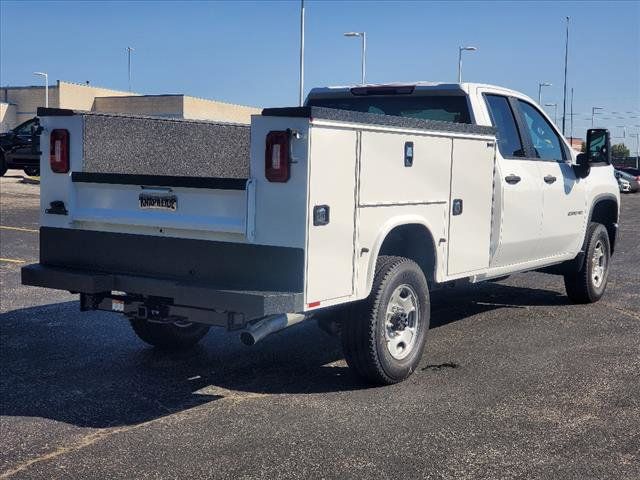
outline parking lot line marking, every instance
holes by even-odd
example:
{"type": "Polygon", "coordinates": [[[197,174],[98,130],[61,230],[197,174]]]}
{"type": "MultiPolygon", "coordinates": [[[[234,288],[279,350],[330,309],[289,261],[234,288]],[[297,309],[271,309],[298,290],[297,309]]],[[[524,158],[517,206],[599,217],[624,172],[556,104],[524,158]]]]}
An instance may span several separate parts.
{"type": "Polygon", "coordinates": [[[0,258],[0,261],[4,262],[15,263],[26,263],[26,261],[25,260],[17,259],[4,258],[0,258]]]}
{"type": "Polygon", "coordinates": [[[21,231],[33,233],[38,233],[38,230],[36,229],[32,229],[20,227],[18,227],[4,226],[0,225],[0,229],[11,230],[17,231],[21,231]]]}

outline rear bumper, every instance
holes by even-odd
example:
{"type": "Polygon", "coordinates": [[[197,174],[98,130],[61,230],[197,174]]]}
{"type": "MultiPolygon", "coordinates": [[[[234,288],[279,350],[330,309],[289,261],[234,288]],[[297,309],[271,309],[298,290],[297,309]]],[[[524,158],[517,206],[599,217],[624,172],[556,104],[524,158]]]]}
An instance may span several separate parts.
{"type": "Polygon", "coordinates": [[[302,292],[286,292],[231,290],[218,289],[206,284],[183,282],[178,280],[146,277],[127,274],[115,274],[37,264],[22,267],[22,284],[43,287],[93,295],[108,294],[114,290],[147,297],[160,297],[172,300],[173,305],[210,310],[232,314],[241,314],[247,320],[280,313],[301,312],[304,308],[302,292]]]}

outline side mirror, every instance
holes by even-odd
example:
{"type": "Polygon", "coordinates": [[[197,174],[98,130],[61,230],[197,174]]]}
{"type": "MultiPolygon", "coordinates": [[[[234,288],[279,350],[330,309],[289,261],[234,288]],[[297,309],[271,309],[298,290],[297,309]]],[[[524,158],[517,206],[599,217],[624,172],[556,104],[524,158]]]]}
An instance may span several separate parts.
{"type": "Polygon", "coordinates": [[[610,132],[606,129],[587,129],[586,154],[589,163],[603,163],[611,164],[610,132]]]}
{"type": "Polygon", "coordinates": [[[577,155],[576,162],[578,163],[574,166],[574,170],[579,178],[585,178],[589,175],[590,171],[590,167],[589,158],[586,153],[581,153],[577,155]]]}

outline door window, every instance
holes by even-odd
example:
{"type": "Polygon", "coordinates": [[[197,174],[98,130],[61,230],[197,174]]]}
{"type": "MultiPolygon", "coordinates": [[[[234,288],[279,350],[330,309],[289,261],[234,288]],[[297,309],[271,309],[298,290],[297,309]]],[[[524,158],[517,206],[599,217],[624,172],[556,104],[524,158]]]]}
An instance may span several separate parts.
{"type": "Polygon", "coordinates": [[[523,117],[532,142],[536,157],[546,160],[550,160],[563,161],[565,158],[560,139],[552,126],[537,109],[530,104],[521,100],[518,100],[519,107],[523,117]]]}
{"type": "Polygon", "coordinates": [[[524,157],[525,155],[520,135],[518,130],[513,112],[506,97],[497,95],[486,95],[485,97],[493,125],[497,130],[498,147],[501,154],[504,158],[517,157],[524,157]]]}
{"type": "Polygon", "coordinates": [[[35,118],[25,122],[18,126],[14,129],[14,133],[17,135],[31,135],[31,129],[35,124],[36,120],[35,118]]]}

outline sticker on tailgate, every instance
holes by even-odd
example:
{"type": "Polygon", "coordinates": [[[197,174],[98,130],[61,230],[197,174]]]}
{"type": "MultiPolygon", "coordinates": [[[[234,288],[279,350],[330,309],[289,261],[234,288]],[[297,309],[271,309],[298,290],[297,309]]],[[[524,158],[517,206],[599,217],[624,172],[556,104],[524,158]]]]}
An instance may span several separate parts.
{"type": "Polygon", "coordinates": [[[161,195],[139,194],[139,205],[141,209],[159,209],[175,211],[177,208],[177,197],[174,195],[161,195]]]}

